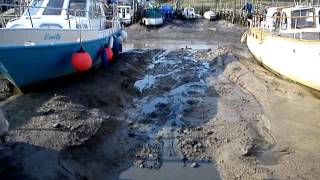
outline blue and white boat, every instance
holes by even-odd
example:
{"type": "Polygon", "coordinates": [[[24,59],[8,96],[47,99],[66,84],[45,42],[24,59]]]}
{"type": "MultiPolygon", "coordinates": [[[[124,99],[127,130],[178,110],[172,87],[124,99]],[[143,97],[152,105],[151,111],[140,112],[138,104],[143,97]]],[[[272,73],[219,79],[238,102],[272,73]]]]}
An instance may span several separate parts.
{"type": "Polygon", "coordinates": [[[72,57],[79,49],[83,49],[91,56],[92,66],[97,65],[103,61],[101,53],[102,49],[108,45],[116,55],[122,48],[122,37],[125,33],[121,29],[120,21],[115,18],[111,20],[106,20],[102,1],[94,0],[32,0],[25,10],[21,17],[11,20],[7,23],[5,28],[0,28],[0,73],[10,81],[17,87],[20,87],[41,81],[55,78],[77,72],[71,61],[72,57]]]}
{"type": "Polygon", "coordinates": [[[159,9],[155,8],[149,8],[144,10],[144,14],[142,18],[142,24],[148,26],[155,26],[162,25],[163,23],[163,16],[160,11],[159,9]]]}
{"type": "Polygon", "coordinates": [[[174,7],[172,5],[168,4],[161,4],[159,8],[161,13],[164,17],[165,20],[172,20],[174,17],[174,7]]]}

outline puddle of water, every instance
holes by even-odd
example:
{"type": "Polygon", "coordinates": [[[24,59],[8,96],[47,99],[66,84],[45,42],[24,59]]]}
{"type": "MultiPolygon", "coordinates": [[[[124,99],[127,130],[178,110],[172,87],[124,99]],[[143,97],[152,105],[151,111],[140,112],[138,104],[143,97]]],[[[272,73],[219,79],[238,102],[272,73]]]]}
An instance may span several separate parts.
{"type": "Polygon", "coordinates": [[[190,55],[188,56],[183,57],[183,60],[187,61],[191,61],[195,63],[199,62],[193,58],[192,55],[190,55]]]}
{"type": "Polygon", "coordinates": [[[156,170],[142,169],[136,166],[134,166],[123,172],[120,176],[119,180],[194,180],[198,179],[205,180],[219,180],[221,179],[218,171],[217,171],[212,163],[199,163],[200,166],[196,168],[190,168],[191,162],[184,163],[180,161],[165,161],[160,169],[156,170]]]}
{"type": "Polygon", "coordinates": [[[124,44],[124,49],[146,48],[158,48],[170,50],[175,50],[188,47],[189,48],[201,50],[199,49],[213,49],[218,47],[218,45],[216,44],[192,44],[189,42],[185,42],[178,44],[174,43],[170,44],[170,42],[166,43],[151,43],[147,44],[139,43],[128,43],[124,44]]]}
{"type": "Polygon", "coordinates": [[[198,82],[193,82],[181,85],[170,91],[169,95],[173,96],[186,94],[191,90],[195,91],[199,93],[203,93],[205,92],[205,88],[206,86],[204,82],[202,81],[198,82]]]}
{"type": "Polygon", "coordinates": [[[152,62],[148,67],[149,70],[153,70],[155,66],[160,66],[164,67],[173,66],[181,63],[182,61],[178,59],[171,59],[165,56],[166,55],[170,52],[168,51],[166,51],[156,55],[152,60],[152,62]]]}
{"type": "Polygon", "coordinates": [[[208,72],[210,69],[210,64],[207,62],[203,62],[202,65],[198,71],[198,78],[202,78],[207,72],[208,74],[208,72]]]}
{"type": "Polygon", "coordinates": [[[153,61],[153,63],[148,66],[149,71],[150,70],[154,69],[155,65],[167,66],[168,65],[174,65],[180,62],[181,61],[168,60],[164,60],[158,59],[160,60],[153,61]]]}
{"type": "Polygon", "coordinates": [[[156,106],[162,103],[165,104],[169,103],[168,102],[167,98],[161,97],[155,97],[157,98],[153,99],[149,102],[144,104],[142,108],[142,112],[145,114],[151,113],[155,111],[156,110],[156,106]]]}
{"type": "Polygon", "coordinates": [[[142,79],[135,82],[134,87],[138,89],[139,89],[140,93],[141,92],[145,89],[150,88],[155,82],[155,77],[152,75],[144,75],[146,76],[142,79]]]}
{"type": "Polygon", "coordinates": [[[173,74],[178,72],[181,70],[175,70],[168,73],[164,74],[159,74],[154,77],[156,78],[161,78],[173,75],[173,74]]]}
{"type": "Polygon", "coordinates": [[[194,53],[191,51],[184,52],[183,57],[175,54],[169,54],[169,51],[165,51],[158,54],[152,59],[152,63],[148,65],[149,72],[143,79],[136,82],[135,85],[141,92],[146,89],[161,84],[154,81],[161,82],[170,75],[180,84],[172,84],[171,89],[159,95],[142,97],[135,100],[139,106],[135,107],[135,113],[131,113],[131,117],[136,120],[141,120],[143,125],[135,127],[136,133],[148,137],[147,145],[159,145],[160,151],[157,157],[160,157],[160,161],[157,159],[145,159],[144,163],[145,167],[149,167],[149,164],[160,163],[160,169],[152,169],[146,168],[142,169],[138,166],[134,166],[120,174],[120,180],[155,180],[159,179],[164,180],[190,180],[198,179],[209,180],[220,179],[218,172],[213,164],[205,161],[199,161],[200,167],[194,168],[190,168],[191,162],[182,162],[183,156],[178,141],[181,127],[190,123],[183,118],[184,110],[190,106],[187,102],[193,98],[205,98],[205,92],[207,88],[205,80],[206,75],[210,70],[209,62],[200,62],[194,59],[194,53]],[[191,78],[193,73],[198,79],[191,78]],[[188,73],[180,73],[185,70],[188,73]]]}

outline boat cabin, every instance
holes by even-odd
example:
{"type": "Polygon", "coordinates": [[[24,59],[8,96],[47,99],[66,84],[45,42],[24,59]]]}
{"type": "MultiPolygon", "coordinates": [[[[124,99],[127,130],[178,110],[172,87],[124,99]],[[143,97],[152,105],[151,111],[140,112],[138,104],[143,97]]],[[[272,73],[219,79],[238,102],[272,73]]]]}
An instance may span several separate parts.
{"type": "Polygon", "coordinates": [[[99,29],[104,28],[105,16],[102,3],[98,0],[32,0],[28,7],[20,18],[11,20],[7,23],[6,28],[32,28],[55,29],[99,29]]]}
{"type": "Polygon", "coordinates": [[[282,9],[281,15],[280,28],[280,33],[291,33],[310,32],[320,32],[320,30],[319,19],[320,7],[302,6],[296,6],[298,7],[288,8],[282,9]]]}
{"type": "Polygon", "coordinates": [[[120,6],[118,4],[117,8],[118,12],[118,17],[120,18],[120,22],[127,25],[131,24],[132,20],[132,12],[133,14],[131,6],[124,6],[126,5],[120,6]]]}
{"type": "Polygon", "coordinates": [[[278,24],[282,8],[280,7],[268,7],[270,8],[266,9],[265,20],[261,22],[261,26],[265,29],[267,29],[271,31],[276,29],[277,25],[278,24]]]}
{"type": "Polygon", "coordinates": [[[268,8],[264,17],[264,21],[260,21],[262,16],[254,16],[253,22],[253,26],[259,27],[266,31],[277,32],[278,34],[287,35],[293,34],[295,38],[295,34],[300,34],[300,38],[302,38],[302,34],[306,35],[307,33],[311,37],[310,35],[320,32],[320,20],[319,16],[320,12],[320,6],[295,6],[297,7],[286,8],[276,7],[272,7],[268,8]]]}

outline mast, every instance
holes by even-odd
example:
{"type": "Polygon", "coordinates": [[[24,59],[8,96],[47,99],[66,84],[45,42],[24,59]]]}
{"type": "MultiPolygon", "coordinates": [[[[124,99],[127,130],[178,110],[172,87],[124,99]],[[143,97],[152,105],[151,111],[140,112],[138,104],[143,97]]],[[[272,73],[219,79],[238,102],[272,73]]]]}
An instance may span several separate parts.
{"type": "Polygon", "coordinates": [[[132,16],[132,21],[135,22],[135,0],[132,0],[132,13],[133,11],[132,16]]]}

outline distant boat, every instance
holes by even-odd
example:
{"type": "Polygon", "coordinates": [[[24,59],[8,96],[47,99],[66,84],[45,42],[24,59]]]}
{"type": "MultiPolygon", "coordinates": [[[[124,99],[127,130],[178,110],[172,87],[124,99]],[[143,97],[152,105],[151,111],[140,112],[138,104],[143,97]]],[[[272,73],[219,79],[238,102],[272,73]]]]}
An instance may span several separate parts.
{"type": "Polygon", "coordinates": [[[194,8],[190,7],[187,7],[183,9],[182,15],[187,19],[194,19],[198,18],[197,14],[195,13],[194,8]]]}
{"type": "Polygon", "coordinates": [[[110,49],[112,45],[113,54],[117,54],[122,48],[121,42],[122,34],[120,22],[116,19],[106,21],[105,15],[101,1],[89,0],[83,0],[79,1],[71,0],[61,0],[57,1],[47,0],[32,0],[20,18],[10,20],[5,27],[0,29],[0,72],[17,87],[28,85],[36,82],[59,77],[79,71],[83,71],[88,69],[105,61],[107,57],[105,54],[108,44],[110,49]]]}
{"type": "Polygon", "coordinates": [[[119,6],[119,5],[117,6],[118,12],[118,16],[120,19],[120,21],[122,24],[129,25],[132,23],[132,13],[133,13],[131,9],[131,6],[127,6],[125,5],[119,6]]]}
{"type": "Polygon", "coordinates": [[[148,26],[157,26],[163,24],[163,18],[164,18],[159,9],[155,8],[144,9],[144,14],[142,20],[142,24],[148,26]]]}
{"type": "Polygon", "coordinates": [[[208,11],[204,13],[204,18],[210,21],[213,20],[217,20],[218,19],[218,15],[214,12],[212,11],[208,11]]]}
{"type": "Polygon", "coordinates": [[[319,15],[320,7],[302,6],[297,6],[295,7],[287,8],[273,7],[268,9],[265,16],[254,16],[249,29],[242,38],[243,42],[245,39],[248,47],[256,59],[265,66],[278,74],[282,75],[292,80],[320,91],[320,73],[319,69],[320,65],[320,45],[319,32],[320,34],[319,15]],[[259,21],[264,17],[265,21],[259,21]]]}
{"type": "Polygon", "coordinates": [[[174,9],[172,5],[168,4],[161,4],[159,9],[160,9],[161,14],[163,15],[165,20],[170,20],[174,18],[174,9]]]}

